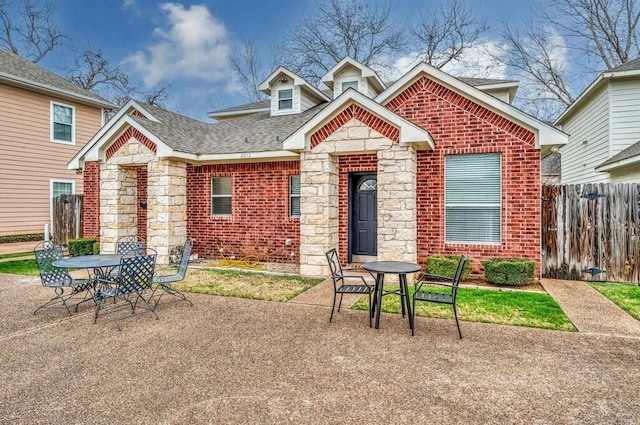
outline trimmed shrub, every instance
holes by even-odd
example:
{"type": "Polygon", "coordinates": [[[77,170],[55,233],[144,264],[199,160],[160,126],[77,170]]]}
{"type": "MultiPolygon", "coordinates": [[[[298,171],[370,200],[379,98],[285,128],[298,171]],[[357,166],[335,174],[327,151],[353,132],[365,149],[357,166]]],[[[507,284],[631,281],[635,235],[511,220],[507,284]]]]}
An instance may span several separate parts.
{"type": "Polygon", "coordinates": [[[100,254],[100,242],[94,242],[93,245],[93,254],[98,255],[96,254],[100,254]]]}
{"type": "Polygon", "coordinates": [[[96,238],[82,238],[78,239],[72,239],[67,242],[69,253],[72,256],[77,256],[93,254],[93,246],[96,242],[96,238]]]}
{"type": "MultiPolygon", "coordinates": [[[[427,272],[431,274],[450,277],[454,276],[459,260],[460,256],[454,255],[438,256],[440,255],[432,255],[427,257],[427,272]]],[[[470,260],[465,265],[463,271],[462,279],[468,278],[470,271],[470,260]]]]}
{"type": "Polygon", "coordinates": [[[483,263],[485,271],[484,272],[486,280],[497,285],[514,286],[518,286],[530,284],[534,282],[535,264],[533,260],[518,258],[499,258],[495,257],[484,261],[483,263]]]}
{"type": "Polygon", "coordinates": [[[34,234],[26,234],[12,235],[0,236],[0,243],[28,242],[32,241],[36,242],[44,240],[44,233],[38,233],[34,234]]]}

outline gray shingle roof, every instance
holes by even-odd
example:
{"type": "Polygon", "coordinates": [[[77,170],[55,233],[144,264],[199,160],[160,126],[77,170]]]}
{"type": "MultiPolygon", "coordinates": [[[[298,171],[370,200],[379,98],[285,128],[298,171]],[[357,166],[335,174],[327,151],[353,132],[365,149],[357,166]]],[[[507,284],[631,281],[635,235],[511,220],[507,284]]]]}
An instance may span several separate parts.
{"type": "Polygon", "coordinates": [[[136,122],[155,135],[171,148],[176,151],[192,154],[220,154],[250,152],[265,152],[282,150],[282,142],[305,123],[323,109],[328,103],[319,105],[299,114],[271,116],[270,111],[260,112],[246,116],[215,123],[206,123],[193,119],[149,105],[137,102],[160,122],[135,116],[131,116],[136,122]]]}
{"type": "Polygon", "coordinates": [[[612,164],[621,161],[629,159],[640,155],[640,141],[639,141],[610,158],[595,168],[597,168],[612,164]]]}
{"type": "Polygon", "coordinates": [[[485,78],[481,78],[459,77],[455,77],[463,82],[472,86],[477,87],[485,85],[499,84],[510,83],[516,83],[519,81],[515,80],[493,79],[485,78]]]}
{"type": "Polygon", "coordinates": [[[21,85],[26,85],[31,86],[35,89],[57,92],[63,97],[72,97],[81,103],[86,103],[87,100],[93,103],[101,104],[102,106],[111,108],[115,106],[103,98],[62,78],[55,74],[3,48],[0,48],[0,79],[7,81],[10,80],[21,85]]]}
{"type": "Polygon", "coordinates": [[[258,109],[263,109],[270,108],[271,100],[267,99],[263,100],[235,106],[213,111],[209,113],[212,114],[225,113],[232,112],[249,110],[258,109]]]}

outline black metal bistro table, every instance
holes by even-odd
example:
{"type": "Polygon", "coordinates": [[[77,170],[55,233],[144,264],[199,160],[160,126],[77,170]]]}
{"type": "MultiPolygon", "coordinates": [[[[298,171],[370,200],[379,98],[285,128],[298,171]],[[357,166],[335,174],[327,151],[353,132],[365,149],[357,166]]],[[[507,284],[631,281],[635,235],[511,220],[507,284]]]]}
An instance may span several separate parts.
{"type": "Polygon", "coordinates": [[[96,255],[85,255],[60,259],[53,262],[53,266],[55,267],[71,269],[92,269],[96,277],[106,277],[112,268],[118,266],[120,263],[122,256],[121,254],[98,254],[96,255]]]}
{"type": "Polygon", "coordinates": [[[379,329],[379,324],[382,296],[394,293],[400,295],[402,313],[404,318],[405,310],[408,315],[410,329],[413,329],[413,317],[411,313],[411,303],[409,299],[409,294],[407,280],[407,274],[417,272],[421,270],[420,265],[413,263],[401,261],[374,261],[365,263],[361,266],[366,270],[376,274],[376,278],[374,298],[374,306],[376,318],[375,323],[375,328],[379,329]],[[384,291],[383,287],[385,274],[397,274],[399,277],[400,290],[396,291],[384,291]]]}

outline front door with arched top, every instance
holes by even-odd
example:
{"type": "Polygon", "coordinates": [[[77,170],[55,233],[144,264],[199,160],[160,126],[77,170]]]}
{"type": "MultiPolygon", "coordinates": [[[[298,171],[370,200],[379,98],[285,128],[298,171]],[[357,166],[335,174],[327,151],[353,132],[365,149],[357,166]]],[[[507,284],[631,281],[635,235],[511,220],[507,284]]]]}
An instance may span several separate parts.
{"type": "Polygon", "coordinates": [[[377,256],[377,178],[376,174],[370,174],[354,173],[350,175],[350,193],[349,212],[350,232],[349,236],[350,254],[350,259],[354,262],[369,261],[373,259],[377,256]]]}

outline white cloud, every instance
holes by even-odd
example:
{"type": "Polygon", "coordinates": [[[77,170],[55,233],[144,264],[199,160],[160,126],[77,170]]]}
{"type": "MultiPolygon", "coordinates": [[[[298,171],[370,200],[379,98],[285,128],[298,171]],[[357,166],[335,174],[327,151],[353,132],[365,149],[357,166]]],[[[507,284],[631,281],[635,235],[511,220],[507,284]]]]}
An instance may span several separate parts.
{"type": "Polygon", "coordinates": [[[123,6],[125,9],[130,8],[134,8],[136,5],[136,0],[123,0],[123,6]]]}
{"type": "Polygon", "coordinates": [[[154,35],[160,40],[143,51],[138,51],[126,59],[125,63],[130,64],[141,77],[147,87],[153,86],[165,80],[172,79],[194,79],[210,82],[218,81],[228,78],[229,74],[227,59],[230,46],[225,25],[211,14],[206,6],[198,5],[191,6],[187,10],[183,5],[176,3],[163,3],[160,8],[167,13],[168,21],[166,26],[154,28],[154,35]]]}

